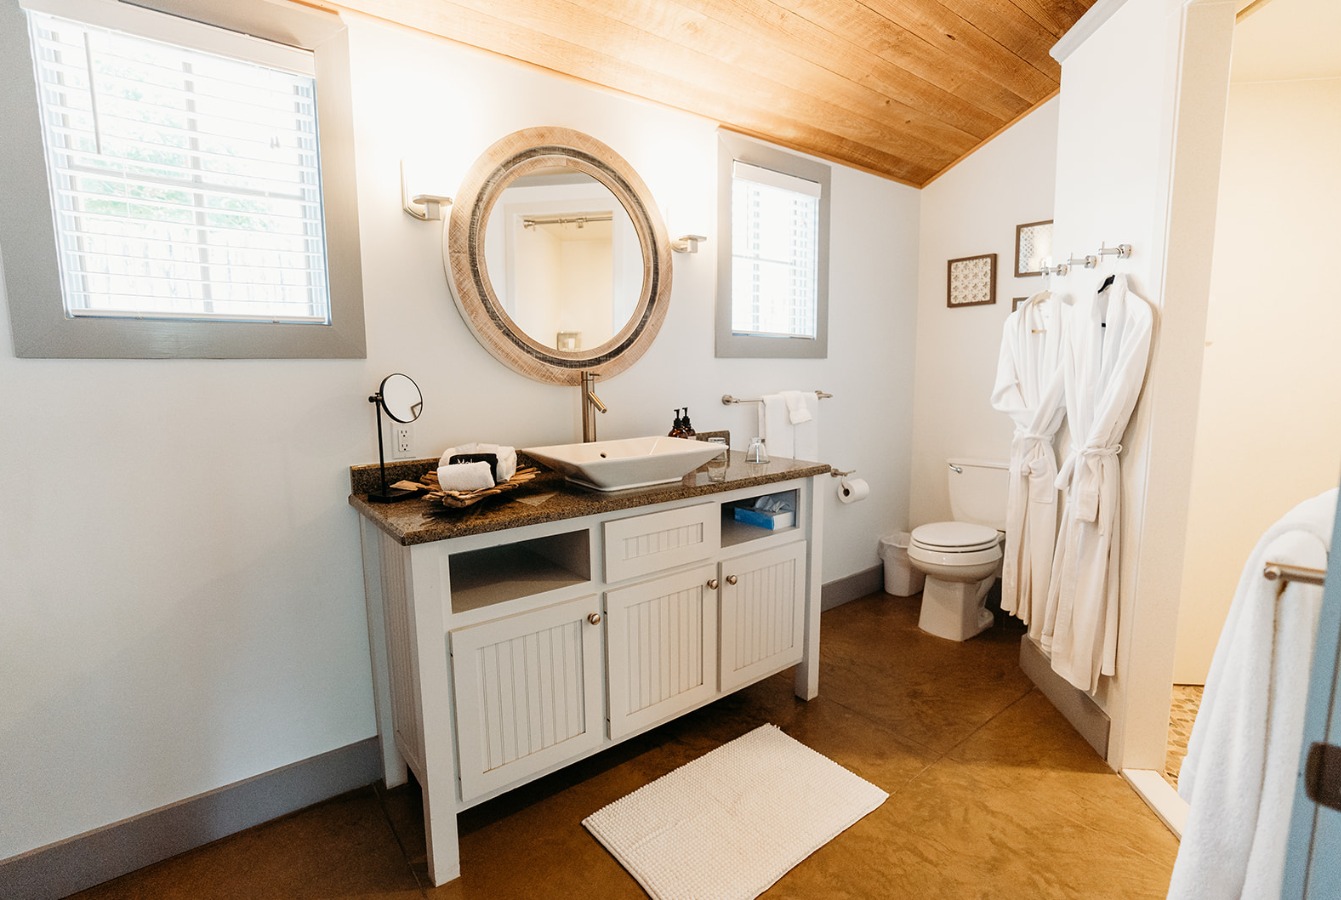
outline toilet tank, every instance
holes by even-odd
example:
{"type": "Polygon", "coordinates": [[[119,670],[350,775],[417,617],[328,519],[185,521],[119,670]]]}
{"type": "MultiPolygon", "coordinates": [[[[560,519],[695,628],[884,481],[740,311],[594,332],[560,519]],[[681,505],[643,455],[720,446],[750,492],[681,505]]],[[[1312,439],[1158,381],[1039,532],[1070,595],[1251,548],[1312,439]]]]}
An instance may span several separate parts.
{"type": "Polygon", "coordinates": [[[990,526],[1001,531],[1005,530],[1009,466],[1008,461],[960,458],[949,458],[947,469],[951,513],[954,520],[990,526]]]}

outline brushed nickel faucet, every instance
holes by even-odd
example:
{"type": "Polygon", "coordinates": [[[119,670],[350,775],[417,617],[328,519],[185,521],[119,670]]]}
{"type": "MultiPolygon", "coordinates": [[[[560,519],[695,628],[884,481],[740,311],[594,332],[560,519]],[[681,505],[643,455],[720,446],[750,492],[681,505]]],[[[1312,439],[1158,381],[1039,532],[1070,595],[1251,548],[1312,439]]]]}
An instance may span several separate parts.
{"type": "Polygon", "coordinates": [[[605,413],[609,410],[594,390],[595,381],[599,377],[599,373],[585,369],[581,374],[583,442],[594,442],[596,438],[596,427],[595,412],[605,413]]]}

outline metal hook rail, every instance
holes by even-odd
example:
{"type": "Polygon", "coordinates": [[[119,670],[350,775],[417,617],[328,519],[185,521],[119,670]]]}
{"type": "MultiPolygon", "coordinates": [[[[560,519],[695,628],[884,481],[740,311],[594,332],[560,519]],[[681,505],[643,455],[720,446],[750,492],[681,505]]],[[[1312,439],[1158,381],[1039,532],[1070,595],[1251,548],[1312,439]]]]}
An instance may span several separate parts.
{"type": "Polygon", "coordinates": [[[1133,251],[1132,245],[1128,243],[1121,243],[1113,247],[1109,247],[1102,242],[1100,248],[1093,253],[1080,257],[1071,257],[1054,265],[1044,265],[1039,268],[1043,275],[1054,275],[1067,276],[1073,266],[1079,265],[1086,269],[1095,269],[1104,256],[1115,256],[1120,259],[1131,258],[1133,251]]]}

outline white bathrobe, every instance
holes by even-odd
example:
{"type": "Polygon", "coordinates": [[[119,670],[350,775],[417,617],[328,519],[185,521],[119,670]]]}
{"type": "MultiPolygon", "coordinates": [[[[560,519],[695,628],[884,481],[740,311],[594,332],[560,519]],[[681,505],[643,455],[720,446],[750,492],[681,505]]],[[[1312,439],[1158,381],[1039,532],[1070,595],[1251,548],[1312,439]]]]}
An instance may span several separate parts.
{"type": "Polygon", "coordinates": [[[1143,385],[1151,342],[1154,315],[1148,303],[1129,291],[1125,275],[1118,274],[1108,288],[1075,303],[1062,350],[1066,413],[1072,443],[1056,483],[1067,492],[1051,574],[1041,644],[1051,657],[1052,668],[1073,685],[1092,693],[1097,689],[1100,674],[1115,674],[1118,606],[1118,574],[1120,555],[1120,442],[1143,385]]]}
{"type": "Polygon", "coordinates": [[[1262,536],[1245,566],[1217,645],[1179,779],[1179,792],[1190,804],[1168,897],[1172,900],[1220,900],[1279,897],[1284,870],[1291,814],[1302,747],[1311,664],[1322,597],[1322,588],[1290,581],[1283,589],[1262,577],[1267,561],[1326,569],[1338,493],[1335,488],[1296,506],[1262,536]]]}
{"type": "Polygon", "coordinates": [[[1053,447],[1054,438],[1065,414],[1061,353],[1070,308],[1044,290],[1032,296],[1008,317],[1004,326],[996,380],[991,397],[992,407],[1012,417],[1015,427],[1011,450],[1005,545],[1002,578],[1002,608],[1030,626],[1035,639],[1041,634],[1057,529],[1057,465],[1053,447]]]}

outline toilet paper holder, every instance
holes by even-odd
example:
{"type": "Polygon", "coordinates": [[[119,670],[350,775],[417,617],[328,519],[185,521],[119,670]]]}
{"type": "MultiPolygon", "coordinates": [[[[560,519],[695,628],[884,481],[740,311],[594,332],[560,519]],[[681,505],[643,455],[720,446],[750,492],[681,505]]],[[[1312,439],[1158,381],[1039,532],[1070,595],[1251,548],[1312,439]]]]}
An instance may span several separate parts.
{"type": "Polygon", "coordinates": [[[831,477],[840,478],[849,476],[855,474],[856,470],[839,470],[831,468],[829,473],[831,477]]]}

